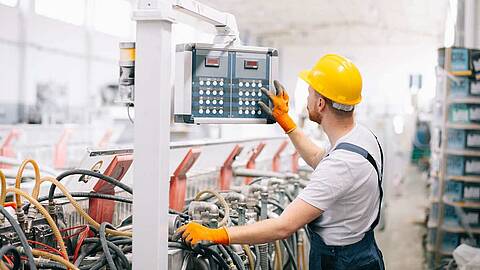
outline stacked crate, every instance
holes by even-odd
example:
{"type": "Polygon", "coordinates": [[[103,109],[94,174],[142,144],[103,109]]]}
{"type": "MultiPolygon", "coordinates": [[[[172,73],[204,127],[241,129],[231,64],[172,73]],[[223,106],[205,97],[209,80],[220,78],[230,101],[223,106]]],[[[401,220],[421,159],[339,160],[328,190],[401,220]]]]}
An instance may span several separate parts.
{"type": "Polygon", "coordinates": [[[444,260],[448,260],[457,246],[463,243],[478,247],[480,243],[480,80],[480,55],[480,51],[464,48],[444,48],[439,50],[439,66],[437,70],[437,87],[432,126],[432,149],[430,181],[430,211],[428,223],[427,246],[427,263],[430,269],[438,267],[444,260]]]}

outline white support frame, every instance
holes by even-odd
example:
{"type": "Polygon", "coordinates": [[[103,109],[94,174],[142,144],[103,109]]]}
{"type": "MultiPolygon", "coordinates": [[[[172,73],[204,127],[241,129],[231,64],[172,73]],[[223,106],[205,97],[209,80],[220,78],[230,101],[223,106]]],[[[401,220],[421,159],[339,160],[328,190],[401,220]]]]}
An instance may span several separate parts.
{"type": "Polygon", "coordinates": [[[163,270],[168,268],[168,233],[169,159],[171,99],[173,62],[172,25],[175,21],[175,12],[182,12],[201,20],[205,21],[215,26],[217,30],[216,42],[227,42],[233,45],[240,42],[235,18],[230,14],[218,11],[192,0],[138,0],[136,8],[133,13],[133,19],[137,21],[136,44],[136,85],[135,102],[136,112],[134,132],[135,165],[134,176],[133,235],[133,269],[163,270]]]}

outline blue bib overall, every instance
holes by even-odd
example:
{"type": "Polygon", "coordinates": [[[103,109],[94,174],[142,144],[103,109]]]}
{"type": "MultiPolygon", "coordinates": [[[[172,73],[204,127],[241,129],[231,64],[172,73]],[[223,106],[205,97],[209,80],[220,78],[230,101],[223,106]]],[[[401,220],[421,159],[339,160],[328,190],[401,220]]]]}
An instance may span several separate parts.
{"type": "Polygon", "coordinates": [[[383,172],[383,152],[377,138],[376,138],[381,154],[381,170],[379,170],[374,158],[364,149],[356,145],[348,143],[340,143],[333,151],[341,149],[359,154],[368,160],[374,168],[378,177],[378,184],[380,191],[380,198],[378,215],[362,239],[358,242],[353,244],[342,246],[336,246],[326,245],[320,236],[313,230],[311,225],[308,226],[310,234],[311,246],[309,257],[309,270],[385,270],[382,254],[376,243],[374,235],[374,228],[379,224],[381,203],[383,198],[382,180],[383,172]]]}

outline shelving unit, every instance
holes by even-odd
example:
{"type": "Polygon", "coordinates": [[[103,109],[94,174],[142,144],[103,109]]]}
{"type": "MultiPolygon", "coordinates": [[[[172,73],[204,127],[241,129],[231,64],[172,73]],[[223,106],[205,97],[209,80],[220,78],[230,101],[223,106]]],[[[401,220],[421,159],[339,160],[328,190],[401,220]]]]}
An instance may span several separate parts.
{"type": "MultiPolygon", "coordinates": [[[[426,247],[428,268],[434,268],[440,264],[443,259],[451,257],[454,248],[463,242],[477,247],[480,242],[480,95],[470,93],[472,71],[453,71],[458,65],[458,54],[463,48],[447,48],[442,51],[443,59],[439,60],[439,66],[437,70],[437,88],[435,109],[432,125],[433,135],[431,145],[432,153],[430,178],[431,176],[430,212],[427,224],[428,233],[426,247]],[[468,220],[461,220],[462,216],[465,211],[469,214],[468,220]],[[469,224],[463,227],[465,223],[469,224]]],[[[465,54],[465,50],[460,53],[465,54]]],[[[442,58],[441,53],[438,58],[442,58]]]]}

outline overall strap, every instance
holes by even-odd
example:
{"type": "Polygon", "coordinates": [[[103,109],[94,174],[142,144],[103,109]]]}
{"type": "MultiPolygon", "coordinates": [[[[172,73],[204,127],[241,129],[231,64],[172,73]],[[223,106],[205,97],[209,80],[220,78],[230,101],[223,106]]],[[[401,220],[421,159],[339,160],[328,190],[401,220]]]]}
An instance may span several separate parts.
{"type": "Polygon", "coordinates": [[[338,150],[344,150],[356,153],[364,157],[374,168],[377,174],[378,180],[379,193],[380,193],[379,197],[380,199],[379,204],[379,208],[378,213],[376,218],[370,227],[370,230],[373,230],[378,224],[380,219],[381,203],[382,205],[383,195],[382,181],[383,179],[383,151],[381,146],[376,136],[374,135],[378,145],[380,151],[381,157],[381,166],[380,171],[377,164],[373,157],[368,151],[361,147],[350,143],[344,142],[338,144],[333,151],[338,150]]]}

